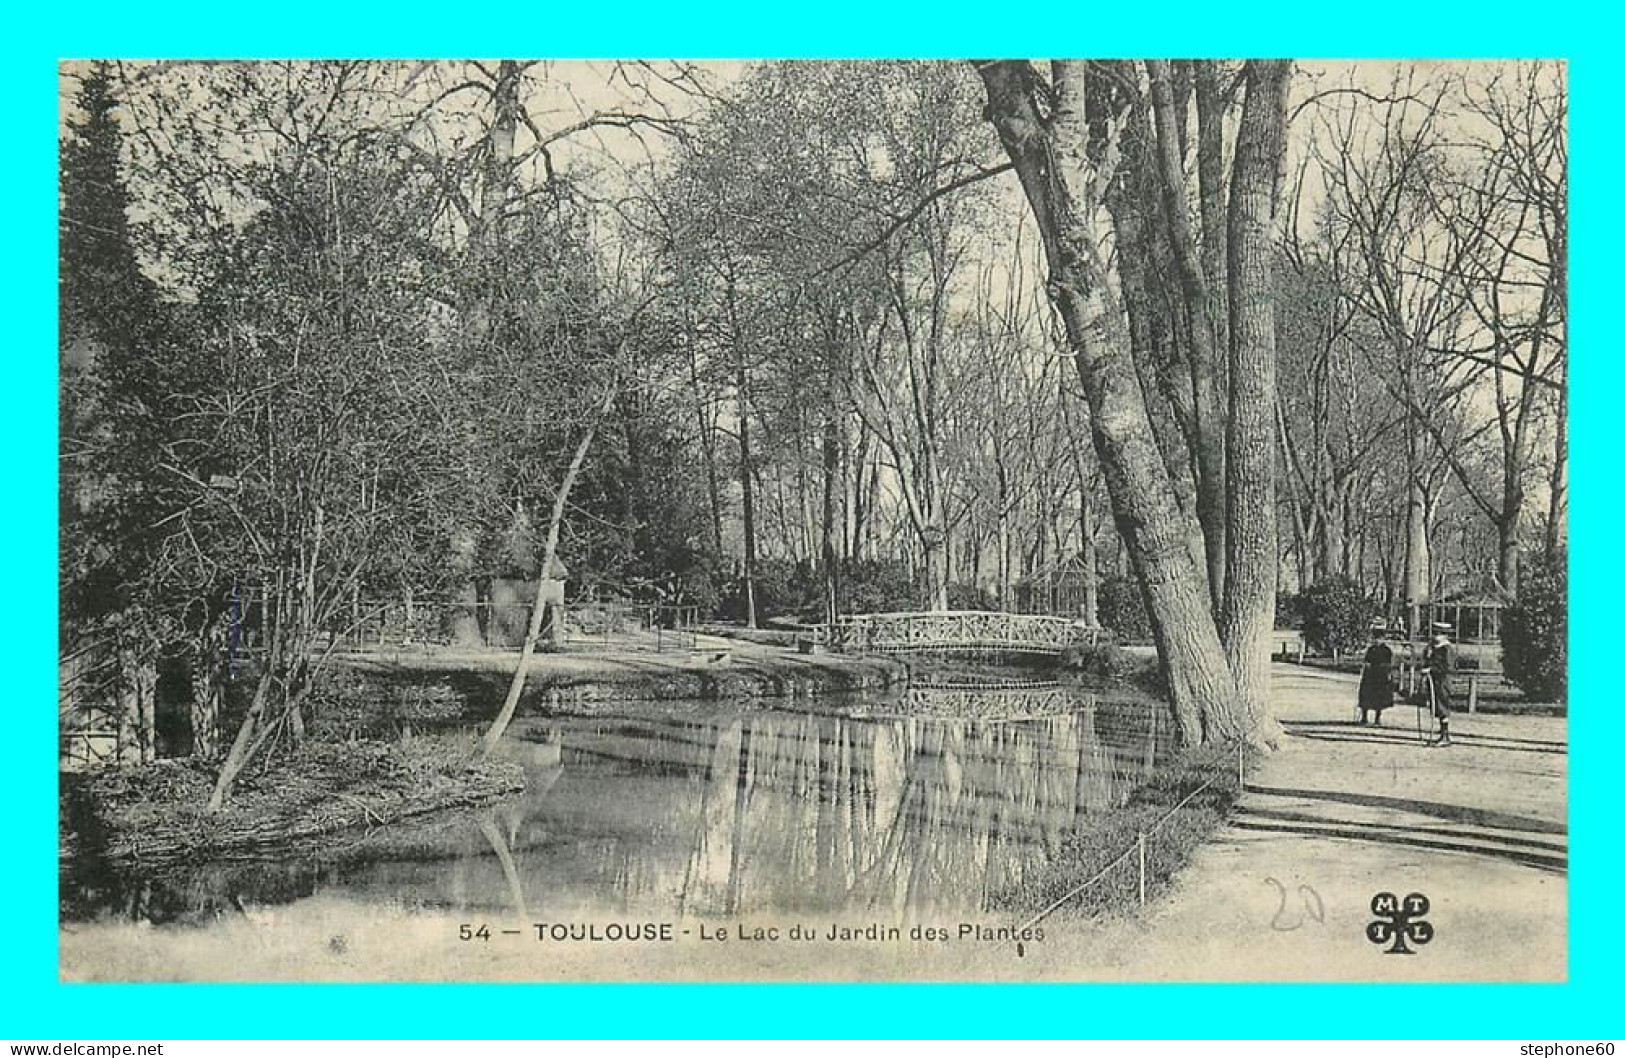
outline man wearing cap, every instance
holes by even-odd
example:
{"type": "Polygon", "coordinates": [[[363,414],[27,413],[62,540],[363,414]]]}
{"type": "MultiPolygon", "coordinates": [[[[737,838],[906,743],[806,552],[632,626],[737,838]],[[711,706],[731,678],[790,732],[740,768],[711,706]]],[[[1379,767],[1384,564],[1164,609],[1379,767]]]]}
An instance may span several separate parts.
{"type": "Polygon", "coordinates": [[[1455,649],[1449,638],[1450,625],[1436,622],[1432,627],[1434,634],[1433,639],[1423,655],[1433,715],[1438,719],[1440,735],[1439,744],[1450,745],[1449,723],[1450,715],[1450,682],[1456,666],[1455,649]]]}

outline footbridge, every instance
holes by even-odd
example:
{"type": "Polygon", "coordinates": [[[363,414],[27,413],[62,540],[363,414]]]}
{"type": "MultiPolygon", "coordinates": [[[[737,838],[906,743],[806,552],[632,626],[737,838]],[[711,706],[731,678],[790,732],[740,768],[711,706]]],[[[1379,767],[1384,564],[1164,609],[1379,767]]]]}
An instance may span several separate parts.
{"type": "Polygon", "coordinates": [[[1058,616],[987,611],[935,611],[846,615],[831,624],[816,625],[815,642],[829,651],[857,654],[923,652],[1016,653],[1059,655],[1065,648],[1095,643],[1100,629],[1081,620],[1058,616]]]}

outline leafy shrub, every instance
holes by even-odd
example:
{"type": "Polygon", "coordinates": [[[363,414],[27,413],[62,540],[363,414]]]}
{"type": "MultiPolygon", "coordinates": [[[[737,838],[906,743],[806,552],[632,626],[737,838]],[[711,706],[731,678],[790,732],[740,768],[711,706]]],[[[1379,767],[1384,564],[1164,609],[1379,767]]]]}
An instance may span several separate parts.
{"type": "Polygon", "coordinates": [[[1522,572],[1518,602],[1502,614],[1502,662],[1507,678],[1514,683],[1532,700],[1565,702],[1567,697],[1567,665],[1568,605],[1566,552],[1559,552],[1546,561],[1522,572]]]}
{"type": "Polygon", "coordinates": [[[1358,649],[1365,642],[1372,621],[1377,612],[1377,602],[1347,577],[1337,577],[1310,586],[1299,597],[1303,636],[1310,649],[1323,654],[1337,655],[1358,649]]]}
{"type": "Polygon", "coordinates": [[[906,566],[902,562],[879,560],[850,561],[843,567],[841,587],[841,608],[844,613],[871,613],[912,611],[920,608],[923,588],[909,576],[906,566]]]}
{"type": "Polygon", "coordinates": [[[1135,677],[1143,667],[1143,659],[1130,654],[1114,643],[1101,642],[1092,644],[1070,647],[1063,652],[1061,662],[1064,668],[1111,680],[1125,680],[1135,677]]]}
{"type": "Polygon", "coordinates": [[[1278,592],[1276,599],[1274,624],[1277,629],[1301,629],[1303,625],[1303,598],[1301,594],[1287,591],[1278,592]]]}
{"type": "MultiPolygon", "coordinates": [[[[759,620],[777,616],[799,616],[818,605],[817,586],[809,582],[806,570],[796,563],[782,559],[766,559],[758,562],[752,585],[756,614],[759,620]]],[[[745,621],[747,608],[744,580],[740,578],[730,582],[721,598],[719,610],[723,617],[737,621],[745,621]]]]}
{"type": "MultiPolygon", "coordinates": [[[[878,560],[849,561],[843,565],[840,583],[840,606],[842,613],[864,613],[914,611],[922,607],[923,588],[909,576],[906,566],[901,562],[878,560]]],[[[812,564],[780,559],[766,559],[759,563],[753,586],[758,619],[784,615],[810,621],[822,620],[824,602],[822,573],[812,564]]],[[[739,579],[729,584],[717,610],[724,619],[743,621],[746,609],[743,581],[739,579]]]]}
{"type": "Polygon", "coordinates": [[[1152,638],[1151,625],[1140,586],[1133,576],[1119,576],[1106,577],[1099,586],[1098,601],[1100,623],[1122,640],[1130,642],[1149,642],[1152,638]]]}
{"type": "Polygon", "coordinates": [[[949,610],[973,610],[992,611],[1000,609],[996,599],[990,592],[973,583],[953,582],[949,584],[947,593],[949,610]]]}

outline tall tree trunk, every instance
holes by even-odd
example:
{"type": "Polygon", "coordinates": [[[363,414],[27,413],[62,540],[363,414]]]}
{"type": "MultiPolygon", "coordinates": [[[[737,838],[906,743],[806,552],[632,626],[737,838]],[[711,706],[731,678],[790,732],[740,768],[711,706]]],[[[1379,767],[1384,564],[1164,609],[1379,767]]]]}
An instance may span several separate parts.
{"type": "Polygon", "coordinates": [[[210,656],[195,659],[191,683],[192,697],[190,711],[191,755],[203,760],[212,760],[219,751],[219,720],[224,691],[221,667],[217,653],[210,656]]]}
{"type": "Polygon", "coordinates": [[[1207,310],[1214,330],[1216,349],[1228,349],[1228,318],[1223,299],[1228,288],[1227,261],[1224,156],[1224,127],[1227,104],[1218,62],[1200,59],[1193,64],[1198,125],[1198,173],[1202,258],[1211,299],[1207,310]]]}
{"type": "Polygon", "coordinates": [[[836,492],[842,480],[840,432],[832,398],[825,406],[822,438],[823,460],[821,543],[821,558],[825,621],[832,624],[839,615],[840,565],[837,544],[839,529],[837,519],[841,516],[836,492]]]}
{"type": "Polygon", "coordinates": [[[947,534],[933,522],[925,527],[921,533],[923,560],[927,581],[927,608],[936,611],[944,611],[948,609],[949,556],[947,534]]]}
{"type": "Polygon", "coordinates": [[[1080,563],[1082,568],[1083,586],[1082,616],[1091,627],[1099,626],[1098,592],[1097,549],[1094,535],[1091,497],[1088,488],[1080,490],[1080,563]]]}
{"type": "Polygon", "coordinates": [[[757,613],[754,589],[757,564],[756,517],[754,471],[750,440],[750,411],[749,374],[740,327],[735,282],[730,274],[727,285],[727,296],[731,342],[733,349],[738,422],[743,540],[743,579],[746,608],[746,628],[757,628],[757,613]]]}
{"type": "Polygon", "coordinates": [[[1519,588],[1522,509],[1521,495],[1518,503],[1507,507],[1496,525],[1498,549],[1497,558],[1497,578],[1502,589],[1515,596],[1519,588]]]}
{"type": "MultiPolygon", "coordinates": [[[[1120,307],[1113,300],[1093,223],[1098,155],[1091,159],[1085,92],[1086,79],[1104,96],[1103,79],[1087,78],[1084,62],[1057,60],[1048,94],[1026,62],[977,63],[989,97],[989,114],[1012,161],[1044,239],[1051,296],[1062,319],[1089,410],[1094,442],[1120,531],[1148,603],[1154,637],[1168,677],[1171,702],[1185,743],[1257,735],[1249,718],[1242,710],[1213,617],[1207,584],[1187,544],[1182,515],[1152,430],[1120,307]],[[1039,115],[1037,99],[1046,94],[1053,102],[1047,119],[1039,115]]],[[[1109,114],[1099,111],[1097,127],[1109,125],[1109,114]]]]}
{"type": "Polygon", "coordinates": [[[846,545],[846,558],[855,563],[864,557],[869,515],[866,488],[869,441],[869,433],[859,421],[857,425],[857,440],[846,463],[850,484],[847,519],[849,530],[849,539],[846,545]]]}
{"type": "Polygon", "coordinates": [[[712,542],[715,555],[719,557],[723,554],[723,522],[721,494],[715,449],[716,445],[715,433],[711,419],[706,410],[700,383],[698,353],[693,341],[685,341],[689,360],[690,382],[695,408],[696,425],[699,435],[705,467],[707,490],[711,518],[712,542]]]}
{"type": "Polygon", "coordinates": [[[1177,134],[1169,64],[1166,60],[1146,60],[1156,130],[1153,157],[1160,177],[1164,212],[1185,311],[1192,388],[1191,449],[1196,492],[1195,513],[1203,535],[1203,544],[1213,608],[1217,614],[1222,604],[1227,560],[1225,480],[1226,443],[1216,362],[1219,355],[1214,323],[1216,302],[1191,228],[1182,154],[1177,134]]]}
{"type": "Polygon", "coordinates": [[[1012,611],[1010,559],[1011,539],[1008,491],[1002,465],[999,469],[1000,484],[997,496],[998,509],[996,528],[998,595],[1001,608],[1012,611]]]}
{"type": "Polygon", "coordinates": [[[1233,161],[1228,239],[1230,416],[1227,449],[1227,518],[1229,526],[1222,634],[1236,685],[1252,722],[1267,717],[1270,677],[1270,636],[1273,626],[1278,560],[1276,537],[1274,414],[1275,404],[1275,331],[1272,264],[1274,223],[1284,145],[1286,93],[1291,71],[1291,62],[1252,60],[1245,67],[1246,92],[1233,161]]]}
{"type": "MultiPolygon", "coordinates": [[[[1146,215],[1154,212],[1142,198],[1161,194],[1154,177],[1145,187],[1115,180],[1106,192],[1104,203],[1110,212],[1118,246],[1118,269],[1127,329],[1128,352],[1138,374],[1152,432],[1162,456],[1184,523],[1183,529],[1200,572],[1211,588],[1208,560],[1208,540],[1197,512],[1202,502],[1200,456],[1202,450],[1189,357],[1181,352],[1186,343],[1187,322],[1167,311],[1168,302],[1181,296],[1154,279],[1165,263],[1160,259],[1162,244],[1149,228],[1146,215]],[[1166,403],[1157,406],[1159,395],[1166,403]]],[[[1150,135],[1137,107],[1130,107],[1125,135],[1131,145],[1150,135]]],[[[1155,153],[1143,153],[1135,163],[1150,171],[1157,165],[1155,153]]]]}
{"type": "Polygon", "coordinates": [[[748,372],[742,357],[736,362],[736,383],[739,412],[738,436],[739,440],[743,543],[743,577],[746,606],[746,626],[753,629],[757,627],[757,614],[754,590],[757,562],[755,508],[753,466],[750,443],[748,381],[748,372]]]}
{"type": "Polygon", "coordinates": [[[1346,541],[1342,508],[1338,498],[1334,495],[1332,502],[1320,519],[1321,540],[1316,564],[1318,577],[1326,579],[1335,578],[1346,573],[1346,541]]]}
{"type": "Polygon", "coordinates": [[[1425,499],[1418,476],[1420,468],[1416,466],[1415,439],[1413,434],[1408,450],[1411,456],[1410,481],[1407,489],[1403,564],[1404,598],[1408,626],[1412,639],[1425,638],[1426,629],[1422,628],[1422,609],[1429,596],[1429,574],[1430,564],[1428,523],[1425,499]]]}
{"type": "MultiPolygon", "coordinates": [[[[491,91],[492,107],[490,132],[483,156],[478,206],[469,235],[480,280],[466,306],[470,360],[477,369],[486,363],[495,336],[495,298],[506,263],[503,241],[503,221],[513,181],[514,149],[522,108],[519,94],[524,66],[513,60],[500,61],[491,91]]],[[[450,542],[450,564],[454,573],[449,633],[453,644],[472,648],[489,645],[479,582],[477,564],[483,530],[472,526],[454,527],[450,542]]],[[[472,422],[467,424],[465,440],[478,458],[488,439],[483,430],[472,422]]]]}
{"type": "Polygon", "coordinates": [[[1560,378],[1554,427],[1555,434],[1553,460],[1548,479],[1549,495],[1544,540],[1544,554],[1549,558],[1557,553],[1563,541],[1562,527],[1566,517],[1567,427],[1568,394],[1566,378],[1560,378]]]}

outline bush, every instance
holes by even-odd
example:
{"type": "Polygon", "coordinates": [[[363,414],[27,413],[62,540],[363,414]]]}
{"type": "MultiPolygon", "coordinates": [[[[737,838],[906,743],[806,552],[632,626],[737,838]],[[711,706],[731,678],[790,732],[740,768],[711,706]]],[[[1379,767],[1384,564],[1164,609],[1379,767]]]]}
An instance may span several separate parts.
{"type": "Polygon", "coordinates": [[[1168,691],[1162,665],[1156,656],[1142,656],[1130,653],[1114,643],[1100,642],[1092,644],[1070,647],[1062,652],[1060,663],[1062,668],[1112,683],[1133,685],[1159,699],[1166,699],[1168,691]]]}
{"type": "Polygon", "coordinates": [[[1125,680],[1135,677],[1143,667],[1143,659],[1135,657],[1110,641],[1085,645],[1068,647],[1062,652],[1061,663],[1064,668],[1111,680],[1125,680]]]}
{"type": "Polygon", "coordinates": [[[852,614],[912,611],[920,609],[923,589],[910,578],[903,562],[874,560],[849,561],[843,568],[840,600],[842,612],[852,614]]]}
{"type": "Polygon", "coordinates": [[[1322,654],[1338,655],[1356,650],[1365,642],[1373,619],[1378,612],[1377,603],[1352,581],[1345,577],[1339,577],[1310,586],[1300,595],[1298,607],[1302,617],[1301,629],[1308,648],[1322,654]]]}
{"type": "Polygon", "coordinates": [[[948,587],[947,594],[949,610],[996,611],[1000,608],[992,593],[973,583],[961,582],[951,582],[948,587]]]}
{"type": "Polygon", "coordinates": [[[1152,638],[1151,624],[1146,609],[1143,594],[1137,581],[1132,576],[1113,576],[1103,580],[1099,587],[1098,602],[1100,623],[1122,640],[1132,642],[1149,642],[1152,638]]]}
{"type": "MultiPolygon", "coordinates": [[[[859,559],[842,565],[839,606],[843,614],[914,611],[922,608],[923,587],[910,578],[903,562],[859,559]]],[[[791,617],[808,621],[821,621],[824,607],[824,584],[821,572],[811,564],[781,559],[765,559],[759,562],[753,586],[758,618],[791,617]]],[[[725,619],[743,622],[746,610],[743,581],[735,580],[721,597],[717,613],[725,619]]]]}
{"type": "Polygon", "coordinates": [[[1517,604],[1503,612],[1501,638],[1503,667],[1508,679],[1519,687],[1530,700],[1567,702],[1567,637],[1568,609],[1566,553],[1560,552],[1542,563],[1523,572],[1517,604]]]}
{"type": "Polygon", "coordinates": [[[1296,593],[1284,591],[1278,593],[1276,598],[1274,623],[1276,629],[1302,629],[1303,622],[1302,596],[1296,593]]]}
{"type": "MultiPolygon", "coordinates": [[[[811,578],[805,566],[785,559],[763,559],[757,563],[752,585],[756,614],[760,621],[772,617],[800,617],[821,607],[818,584],[811,578]]],[[[741,578],[730,583],[720,598],[719,612],[724,618],[743,622],[747,611],[745,585],[741,578]]]]}

